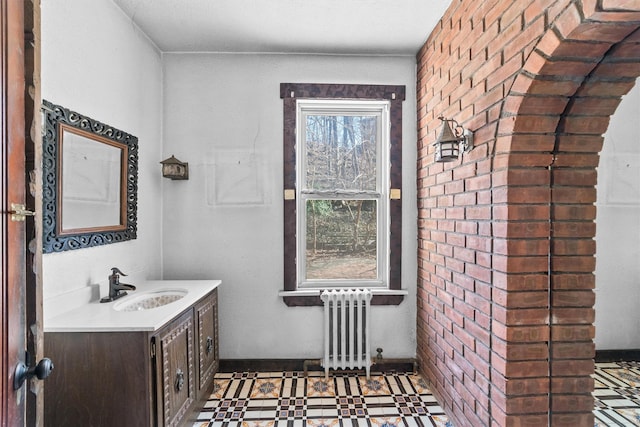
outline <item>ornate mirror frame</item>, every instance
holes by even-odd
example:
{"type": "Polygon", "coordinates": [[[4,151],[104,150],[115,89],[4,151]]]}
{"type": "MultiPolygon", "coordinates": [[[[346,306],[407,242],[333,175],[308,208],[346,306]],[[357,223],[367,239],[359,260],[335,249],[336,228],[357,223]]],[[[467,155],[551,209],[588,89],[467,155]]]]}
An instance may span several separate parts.
{"type": "Polygon", "coordinates": [[[43,252],[48,253],[78,249],[126,241],[137,238],[137,183],[138,161],[138,141],[137,137],[58,105],[43,100],[43,216],[43,252]],[[68,229],[62,228],[62,186],[63,166],[62,157],[63,138],[64,134],[74,134],[80,138],[120,149],[120,155],[119,223],[93,226],[85,226],[68,229]]]}

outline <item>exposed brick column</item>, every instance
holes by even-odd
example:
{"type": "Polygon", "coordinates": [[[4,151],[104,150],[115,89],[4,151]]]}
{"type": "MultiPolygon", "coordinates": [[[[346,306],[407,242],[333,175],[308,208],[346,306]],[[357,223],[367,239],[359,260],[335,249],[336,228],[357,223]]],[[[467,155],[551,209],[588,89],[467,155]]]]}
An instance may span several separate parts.
{"type": "Polygon", "coordinates": [[[520,122],[515,120],[524,98],[504,101],[534,47],[546,30],[546,25],[562,8],[545,11],[542,2],[516,1],[492,1],[477,3],[465,1],[454,3],[420,52],[418,85],[419,153],[418,176],[420,233],[418,351],[422,366],[455,426],[524,425],[546,425],[549,414],[549,281],[548,276],[551,190],[549,166],[554,142],[553,134],[567,99],[561,100],[554,118],[538,114],[549,106],[531,104],[520,122]],[[450,165],[434,164],[432,144],[438,136],[440,114],[454,118],[475,132],[475,149],[450,165]]]}
{"type": "Polygon", "coordinates": [[[593,321],[595,252],[595,199],[596,169],[604,131],[623,94],[628,93],[640,72],[639,32],[640,14],[637,3],[623,0],[545,1],[455,1],[418,54],[418,205],[419,211],[418,356],[423,370],[455,426],[592,426],[593,321]],[[438,135],[440,114],[454,118],[476,132],[476,148],[457,162],[434,165],[432,144],[438,135]]]}

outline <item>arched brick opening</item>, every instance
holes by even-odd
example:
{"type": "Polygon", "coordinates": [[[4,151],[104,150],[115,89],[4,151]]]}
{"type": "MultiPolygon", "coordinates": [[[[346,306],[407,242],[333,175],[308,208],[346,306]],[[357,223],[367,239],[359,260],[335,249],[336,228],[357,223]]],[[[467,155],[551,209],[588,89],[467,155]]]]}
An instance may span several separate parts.
{"type": "Polygon", "coordinates": [[[418,55],[418,196],[419,218],[418,350],[421,369],[456,426],[593,426],[592,380],[594,348],[595,189],[599,150],[611,115],[640,74],[640,3],[625,0],[573,1],[494,0],[481,2],[462,0],[453,3],[418,55]],[[439,129],[439,114],[454,118],[476,132],[476,148],[454,164],[434,164],[432,144],[439,129]]]}
{"type": "MultiPolygon", "coordinates": [[[[620,23],[614,13],[589,13],[575,4],[569,4],[530,55],[505,102],[518,107],[505,131],[511,140],[522,135],[553,135],[550,163],[526,166],[523,170],[547,169],[550,213],[550,245],[548,252],[550,331],[548,346],[550,387],[549,392],[549,409],[552,425],[593,426],[593,399],[590,393],[593,388],[594,327],[595,235],[596,168],[610,116],[614,113],[621,99],[633,86],[640,71],[640,33],[637,22],[620,23]]],[[[537,221],[521,211],[518,217],[506,221],[537,221]]],[[[507,205],[522,203],[517,197],[513,204],[508,197],[507,205]]],[[[519,329],[519,325],[509,325],[513,329],[519,329]]],[[[508,152],[515,155],[514,146],[508,152]]],[[[534,150],[533,155],[545,150],[534,150]]]]}

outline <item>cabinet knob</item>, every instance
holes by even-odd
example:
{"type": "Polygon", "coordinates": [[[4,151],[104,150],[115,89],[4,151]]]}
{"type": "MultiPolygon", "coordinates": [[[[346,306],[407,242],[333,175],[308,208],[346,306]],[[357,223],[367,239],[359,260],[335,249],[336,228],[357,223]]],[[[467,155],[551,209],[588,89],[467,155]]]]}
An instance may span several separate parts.
{"type": "Polygon", "coordinates": [[[209,355],[213,350],[213,340],[209,335],[206,340],[206,354],[209,355]]]}
{"type": "Polygon", "coordinates": [[[178,368],[176,372],[175,387],[178,392],[182,390],[184,386],[184,374],[182,370],[178,368]]]}

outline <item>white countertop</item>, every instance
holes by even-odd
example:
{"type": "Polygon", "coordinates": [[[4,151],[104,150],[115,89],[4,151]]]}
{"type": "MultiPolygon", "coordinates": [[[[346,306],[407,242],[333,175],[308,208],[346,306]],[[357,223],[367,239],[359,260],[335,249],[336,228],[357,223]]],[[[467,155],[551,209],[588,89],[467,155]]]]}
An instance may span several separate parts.
{"type": "Polygon", "coordinates": [[[190,306],[221,284],[221,280],[164,280],[160,281],[149,281],[132,284],[137,287],[135,291],[127,291],[128,295],[108,303],[92,302],[70,311],[52,318],[45,321],[44,332],[104,332],[127,331],[156,331],[190,306]],[[156,292],[163,290],[186,290],[186,295],[180,299],[160,307],[138,311],[117,311],[113,307],[136,297],[145,292],[156,292]]]}

